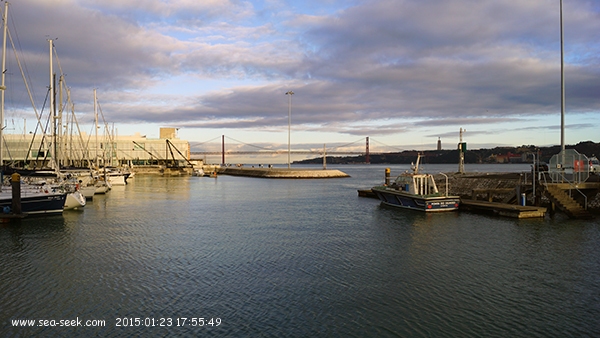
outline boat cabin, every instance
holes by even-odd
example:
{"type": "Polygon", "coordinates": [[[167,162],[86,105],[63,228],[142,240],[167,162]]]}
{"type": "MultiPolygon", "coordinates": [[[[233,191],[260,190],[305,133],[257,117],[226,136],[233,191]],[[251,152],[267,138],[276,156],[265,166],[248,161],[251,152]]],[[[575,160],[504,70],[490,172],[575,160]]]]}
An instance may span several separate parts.
{"type": "Polygon", "coordinates": [[[407,175],[401,175],[396,178],[391,187],[404,192],[415,195],[427,196],[430,195],[435,195],[440,194],[435,183],[433,176],[429,174],[409,174],[407,175]]]}

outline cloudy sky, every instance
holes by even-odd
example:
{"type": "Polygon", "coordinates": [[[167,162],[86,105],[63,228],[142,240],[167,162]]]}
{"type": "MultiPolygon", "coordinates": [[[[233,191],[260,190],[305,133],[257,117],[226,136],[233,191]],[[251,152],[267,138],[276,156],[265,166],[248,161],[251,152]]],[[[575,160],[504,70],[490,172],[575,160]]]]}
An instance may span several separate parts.
{"type": "MultiPolygon", "coordinates": [[[[207,150],[222,137],[262,147],[287,149],[289,96],[284,94],[292,89],[292,149],[310,149],[354,143],[364,148],[364,137],[370,137],[372,152],[387,146],[399,149],[433,149],[439,137],[446,149],[455,149],[460,128],[466,129],[464,139],[471,148],[529,144],[542,145],[560,144],[560,49],[559,0],[312,0],[294,1],[272,0],[15,0],[10,2],[8,55],[6,77],[6,132],[22,133],[34,130],[35,116],[15,56],[19,56],[37,110],[44,112],[49,76],[49,39],[55,40],[54,70],[64,74],[82,131],[90,133],[93,116],[93,88],[97,88],[99,105],[106,120],[121,135],[140,134],[158,138],[160,127],[176,127],[180,138],[189,140],[195,150],[207,150]]],[[[589,140],[600,143],[600,0],[564,0],[565,73],[566,89],[566,144],[589,140]]]]}

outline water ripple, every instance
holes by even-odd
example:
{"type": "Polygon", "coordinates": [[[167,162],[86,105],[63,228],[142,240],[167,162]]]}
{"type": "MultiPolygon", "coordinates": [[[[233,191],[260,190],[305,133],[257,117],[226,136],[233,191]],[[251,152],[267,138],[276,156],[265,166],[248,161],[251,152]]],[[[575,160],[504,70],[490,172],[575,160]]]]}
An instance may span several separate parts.
{"type": "Polygon", "coordinates": [[[88,204],[83,212],[0,227],[0,264],[3,281],[0,285],[1,322],[5,323],[11,318],[78,317],[107,319],[111,326],[101,330],[53,331],[43,327],[28,331],[0,328],[0,335],[134,336],[139,335],[174,336],[212,335],[217,336],[484,337],[598,336],[597,318],[600,314],[600,257],[597,252],[600,242],[600,224],[596,221],[584,223],[561,219],[519,221],[462,213],[426,215],[381,207],[378,201],[356,197],[356,190],[365,182],[379,180],[382,172],[358,166],[350,179],[286,181],[225,177],[210,180],[201,178],[142,178],[88,204]],[[224,325],[210,328],[114,328],[114,317],[220,317],[224,325]]]}

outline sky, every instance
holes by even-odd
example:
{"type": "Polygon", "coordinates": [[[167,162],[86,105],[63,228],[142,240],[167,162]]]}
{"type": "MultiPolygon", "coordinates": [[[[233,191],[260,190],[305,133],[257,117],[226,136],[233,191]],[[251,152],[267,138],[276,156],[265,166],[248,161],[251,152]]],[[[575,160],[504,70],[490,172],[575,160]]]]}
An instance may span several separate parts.
{"type": "MultiPolygon", "coordinates": [[[[73,112],[85,133],[93,132],[93,92],[96,88],[100,111],[117,135],[141,134],[158,139],[160,127],[178,128],[178,137],[189,141],[193,151],[219,151],[221,136],[225,135],[228,149],[287,149],[289,135],[292,150],[321,149],[325,146],[331,151],[362,150],[369,136],[371,151],[424,150],[435,149],[439,138],[444,149],[456,149],[460,128],[464,129],[463,140],[472,148],[529,145],[547,146],[561,144],[560,45],[560,0],[321,0],[317,1],[241,0],[16,0],[9,2],[5,110],[5,133],[33,132],[36,124],[35,112],[48,114],[49,40],[53,40],[53,71],[64,76],[73,112]],[[23,76],[27,79],[32,99],[24,86],[23,76]],[[291,109],[290,135],[287,128],[291,109]]],[[[600,0],[564,0],[565,143],[569,145],[584,141],[600,141],[600,0]]]]}

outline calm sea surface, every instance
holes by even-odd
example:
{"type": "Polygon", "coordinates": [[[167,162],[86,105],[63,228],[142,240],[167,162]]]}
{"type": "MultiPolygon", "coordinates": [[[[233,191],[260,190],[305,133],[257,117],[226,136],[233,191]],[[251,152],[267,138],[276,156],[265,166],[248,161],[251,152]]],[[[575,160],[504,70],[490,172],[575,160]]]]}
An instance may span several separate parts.
{"type": "MultiPolygon", "coordinates": [[[[385,166],[335,166],[353,177],[341,179],[309,180],[275,180],[226,176],[216,178],[182,177],[135,177],[127,187],[117,187],[105,196],[97,196],[81,211],[66,211],[62,216],[23,219],[20,223],[0,224],[0,337],[56,336],[75,337],[108,336],[360,337],[600,337],[600,221],[571,220],[560,214],[551,219],[517,220],[461,212],[431,215],[380,206],[377,200],[358,197],[356,191],[382,182],[385,166]],[[82,327],[60,327],[60,320],[80,320],[82,327]],[[15,320],[36,320],[34,327],[14,327],[15,320]],[[100,321],[104,321],[103,327],[84,327],[100,321]]],[[[466,166],[467,171],[528,171],[528,165],[466,166]]],[[[456,171],[456,166],[430,166],[427,171],[456,171]]],[[[397,173],[409,166],[392,166],[392,174],[397,173]]]]}

